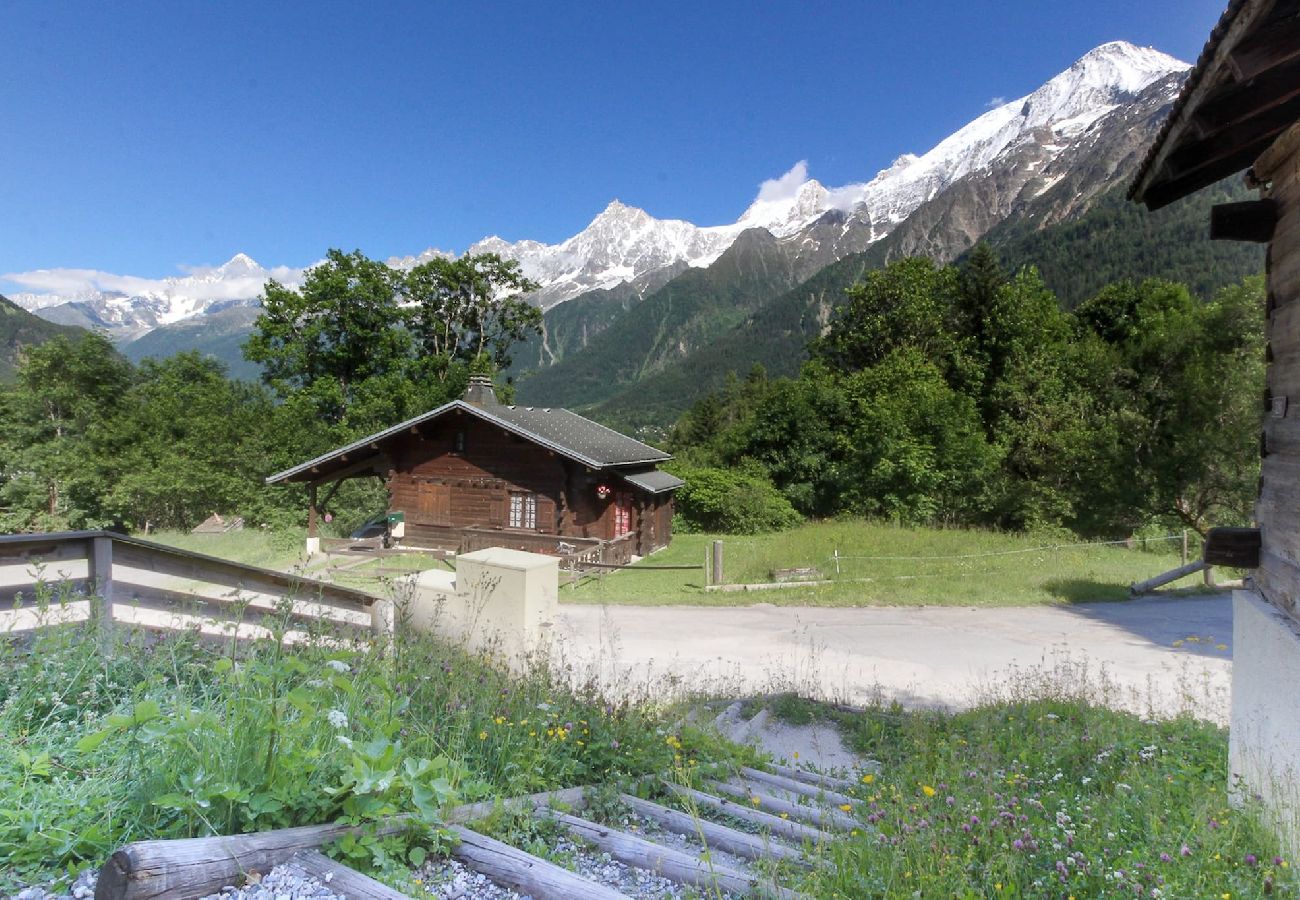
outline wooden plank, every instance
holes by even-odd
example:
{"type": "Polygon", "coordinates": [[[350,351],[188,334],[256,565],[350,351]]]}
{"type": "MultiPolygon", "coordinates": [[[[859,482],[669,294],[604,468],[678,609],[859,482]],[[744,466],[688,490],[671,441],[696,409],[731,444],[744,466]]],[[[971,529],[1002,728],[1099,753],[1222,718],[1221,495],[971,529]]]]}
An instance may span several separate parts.
{"type": "Polygon", "coordinates": [[[819,808],[815,806],[783,798],[737,778],[726,782],[715,780],[707,782],[707,786],[718,793],[727,795],[735,799],[748,800],[752,805],[755,798],[759,800],[758,808],[778,814],[784,813],[791,817],[823,829],[834,828],[849,830],[860,826],[856,819],[840,810],[819,808]]]}
{"type": "MultiPolygon", "coordinates": [[[[560,815],[554,817],[576,837],[595,846],[617,860],[629,866],[650,871],[677,883],[697,888],[709,893],[727,892],[736,895],[746,895],[759,888],[760,880],[747,874],[702,860],[696,856],[677,849],[658,844],[613,828],[570,815],[560,815]]],[[[791,893],[774,887],[770,892],[782,897],[790,897],[791,893]]]]}
{"type": "Polygon", "coordinates": [[[1211,240],[1228,240],[1266,243],[1272,239],[1277,220],[1277,205],[1275,200],[1269,199],[1218,204],[1211,208],[1210,236],[1211,240]]]}
{"type": "Polygon", "coordinates": [[[113,540],[106,536],[92,538],[88,561],[88,576],[89,588],[93,592],[92,607],[92,615],[102,634],[108,634],[112,631],[114,590],[113,577],[113,540]]]}
{"type": "Polygon", "coordinates": [[[1210,566],[1224,566],[1236,568],[1257,568],[1261,543],[1260,529],[1254,528],[1227,527],[1216,527],[1208,531],[1203,554],[1206,564],[1210,566]]]}
{"type": "Polygon", "coordinates": [[[302,850],[293,854],[286,862],[299,866],[304,872],[320,880],[329,890],[349,900],[408,900],[407,896],[370,877],[334,860],[315,850],[302,850]]]}
{"type": "Polygon", "coordinates": [[[1273,22],[1249,35],[1229,54],[1228,61],[1238,82],[1246,82],[1277,66],[1300,58],[1300,19],[1293,18],[1279,22],[1273,22]]]}
{"type": "Polygon", "coordinates": [[[461,841],[452,851],[452,856],[499,885],[519,891],[540,900],[615,900],[627,896],[612,889],[585,879],[555,864],[459,825],[450,825],[451,829],[461,841]]]}
{"type": "Polygon", "coordinates": [[[1300,123],[1296,123],[1278,137],[1270,147],[1261,153],[1252,166],[1257,178],[1263,181],[1272,180],[1275,170],[1289,159],[1300,152],[1300,123]]]}
{"type": "Polygon", "coordinates": [[[774,859],[802,866],[811,865],[800,851],[775,840],[764,838],[626,794],[621,794],[619,799],[637,814],[657,824],[666,830],[699,840],[707,847],[715,848],[748,859],[774,859]]]}
{"type": "Polygon", "coordinates": [[[859,803],[859,799],[819,785],[812,784],[790,777],[749,767],[741,767],[741,774],[748,780],[766,783],[789,792],[795,793],[835,805],[859,803]]]}
{"type": "Polygon", "coordinates": [[[28,564],[38,562],[50,563],[88,558],[92,540],[102,532],[73,532],[56,534],[14,535],[0,535],[0,565],[28,564]]]}
{"type": "MultiPolygon", "coordinates": [[[[788,778],[841,791],[857,788],[855,783],[850,780],[812,771],[806,769],[786,766],[774,763],[767,763],[767,768],[773,772],[788,778]]],[[[875,770],[879,768],[878,764],[871,763],[875,770]]]]}
{"type": "Polygon", "coordinates": [[[757,810],[749,803],[740,803],[663,780],[664,787],[675,795],[698,805],[766,829],[775,835],[795,841],[811,841],[815,843],[825,843],[833,839],[831,834],[818,828],[757,810]]]}

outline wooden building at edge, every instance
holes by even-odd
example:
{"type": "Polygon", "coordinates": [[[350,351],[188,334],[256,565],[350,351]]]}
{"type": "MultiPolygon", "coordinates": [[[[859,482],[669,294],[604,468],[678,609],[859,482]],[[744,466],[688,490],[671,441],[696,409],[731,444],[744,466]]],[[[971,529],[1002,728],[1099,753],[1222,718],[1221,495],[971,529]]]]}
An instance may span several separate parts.
{"type": "Polygon", "coordinates": [[[1255,510],[1257,531],[1233,530],[1232,539],[1217,545],[1214,530],[1207,541],[1205,561],[1253,568],[1249,588],[1233,596],[1233,657],[1229,763],[1236,796],[1259,795],[1292,852],[1300,852],[1300,704],[1295,691],[1300,679],[1300,49],[1300,0],[1232,0],[1211,35],[1131,187],[1130,196],[1154,210],[1244,169],[1247,185],[1259,191],[1259,200],[1216,206],[1210,221],[1210,237],[1266,243],[1267,383],[1262,400],[1261,475],[1255,510]]]}
{"type": "Polygon", "coordinates": [[[500,404],[489,378],[475,375],[462,398],[267,478],[267,484],[304,483],[309,489],[309,549],[319,549],[318,518],[337,485],[345,478],[379,476],[388,488],[390,513],[402,513],[400,545],[465,552],[496,546],[535,552],[581,556],[593,561],[621,564],[669,545],[674,493],[684,482],[658,468],[670,455],[569,411],[500,404]]]}

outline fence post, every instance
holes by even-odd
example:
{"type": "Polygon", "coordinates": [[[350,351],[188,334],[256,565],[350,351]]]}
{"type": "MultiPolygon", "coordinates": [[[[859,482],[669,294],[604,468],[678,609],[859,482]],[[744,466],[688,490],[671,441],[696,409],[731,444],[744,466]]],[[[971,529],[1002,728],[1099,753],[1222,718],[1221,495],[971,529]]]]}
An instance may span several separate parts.
{"type": "Polygon", "coordinates": [[[715,585],[724,583],[723,541],[719,540],[715,540],[712,544],[712,581],[715,585]]]}
{"type": "Polygon", "coordinates": [[[87,558],[89,587],[93,594],[90,614],[102,636],[106,638],[111,634],[113,621],[112,537],[104,536],[90,539],[87,558]]]}
{"type": "Polygon", "coordinates": [[[840,567],[838,549],[839,548],[835,547],[833,555],[836,575],[840,575],[840,567]]]}
{"type": "Polygon", "coordinates": [[[1181,561],[1183,565],[1186,565],[1188,561],[1188,533],[1186,529],[1183,529],[1181,537],[1181,561]]]}
{"type": "Polygon", "coordinates": [[[385,655],[389,655],[393,651],[397,625],[397,615],[396,604],[392,598],[377,598],[371,606],[371,627],[376,641],[381,647],[381,652],[385,655]]]}

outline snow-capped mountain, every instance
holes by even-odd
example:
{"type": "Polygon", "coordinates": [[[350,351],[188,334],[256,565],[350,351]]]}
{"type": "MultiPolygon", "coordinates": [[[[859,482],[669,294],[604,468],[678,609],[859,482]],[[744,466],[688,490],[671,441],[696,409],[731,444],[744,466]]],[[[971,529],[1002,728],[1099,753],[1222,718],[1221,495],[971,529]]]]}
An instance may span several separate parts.
{"type": "MultiPolygon", "coordinates": [[[[989,110],[922,155],[903,154],[868,182],[828,188],[808,176],[805,162],[762,185],[755,200],[734,223],[703,227],[681,220],[662,220],[615,200],[579,233],[556,245],[489,237],[467,248],[470,253],[494,252],[519,261],[524,272],[543,286],[533,299],[544,309],[595,289],[610,289],[671,266],[705,267],[713,263],[747,228],[765,228],[777,239],[808,248],[821,266],[886,236],[918,209],[955,184],[1014,157],[1021,172],[1052,173],[1054,160],[1069,158],[1097,122],[1161,79],[1186,70],[1189,65],[1153,49],[1115,41],[1094,49],[1032,93],[989,110]]],[[[51,320],[104,327],[125,337],[231,305],[255,301],[268,277],[293,286],[305,270],[283,266],[267,269],[241,253],[220,267],[196,268],[177,278],[147,279],[82,270],[49,270],[0,276],[27,289],[10,297],[18,304],[51,320]]],[[[407,267],[448,252],[431,248],[417,255],[391,258],[389,263],[407,267]]],[[[1049,180],[1039,179],[1034,190],[1045,190],[1049,180]]]]}

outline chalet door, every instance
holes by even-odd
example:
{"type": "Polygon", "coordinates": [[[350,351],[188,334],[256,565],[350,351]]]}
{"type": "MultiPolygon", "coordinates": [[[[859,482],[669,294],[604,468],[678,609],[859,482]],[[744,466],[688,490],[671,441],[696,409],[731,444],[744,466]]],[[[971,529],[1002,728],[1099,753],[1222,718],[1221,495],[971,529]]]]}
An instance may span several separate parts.
{"type": "Polygon", "coordinates": [[[615,505],[614,538],[620,538],[632,531],[632,494],[625,492],[620,492],[615,495],[615,505]]]}
{"type": "Polygon", "coordinates": [[[416,508],[413,517],[416,524],[442,526],[450,526],[450,489],[449,485],[423,482],[417,482],[416,508]]]}

